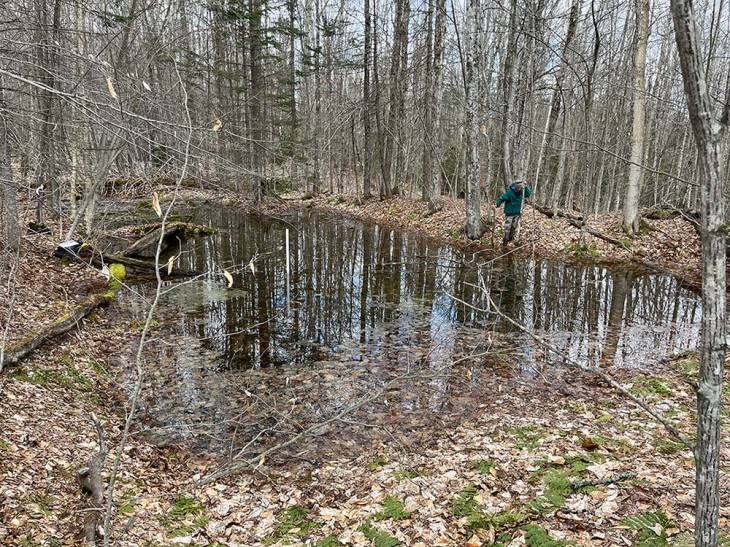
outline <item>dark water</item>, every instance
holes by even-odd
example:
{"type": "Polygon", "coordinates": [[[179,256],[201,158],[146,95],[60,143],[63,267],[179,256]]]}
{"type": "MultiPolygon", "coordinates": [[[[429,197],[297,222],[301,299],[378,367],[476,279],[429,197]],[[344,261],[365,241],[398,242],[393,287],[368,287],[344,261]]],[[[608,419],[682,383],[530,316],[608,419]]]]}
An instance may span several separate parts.
{"type": "MultiPolygon", "coordinates": [[[[437,416],[443,423],[473,409],[494,382],[516,374],[525,381],[564,359],[535,344],[531,338],[489,310],[491,303],[577,362],[595,367],[650,367],[671,354],[696,347],[701,309],[698,296],[680,287],[674,279],[635,270],[610,271],[598,266],[569,266],[555,262],[508,259],[492,261],[391,230],[342,219],[326,219],[301,213],[276,220],[245,217],[229,209],[200,212],[195,220],[221,229],[217,235],[181,243],[177,266],[206,272],[200,279],[166,283],[157,319],[160,325],[144,353],[149,369],[147,411],[154,419],[158,434],[194,438],[200,446],[227,446],[253,453],[285,436],[332,416],[401,375],[413,373],[356,414],[362,427],[350,424],[349,439],[378,436],[373,429],[388,428],[388,436],[405,423],[411,432],[424,429],[437,416]],[[290,240],[290,272],[287,284],[286,229],[290,240]],[[224,269],[233,275],[233,286],[228,289],[224,269]]],[[[119,296],[123,310],[141,321],[155,287],[139,285],[119,296]]]]}

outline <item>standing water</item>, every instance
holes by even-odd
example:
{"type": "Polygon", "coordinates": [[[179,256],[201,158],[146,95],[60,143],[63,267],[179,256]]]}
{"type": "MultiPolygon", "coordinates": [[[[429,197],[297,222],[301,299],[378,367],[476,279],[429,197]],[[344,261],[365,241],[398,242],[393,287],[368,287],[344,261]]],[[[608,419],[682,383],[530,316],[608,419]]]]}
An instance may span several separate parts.
{"type": "MultiPolygon", "coordinates": [[[[596,266],[576,266],[532,259],[483,260],[449,246],[430,243],[416,236],[350,220],[333,220],[300,212],[277,220],[247,217],[228,209],[201,210],[193,221],[219,229],[216,235],[184,242],[177,250],[179,268],[207,272],[198,279],[166,282],[152,337],[145,348],[146,408],[159,442],[193,439],[200,448],[234,447],[246,455],[344,411],[350,432],[336,436],[350,446],[405,428],[410,436],[437,423],[463,419],[495,385],[544,373],[565,359],[544,349],[519,329],[489,310],[492,304],[576,362],[593,367],[647,367],[674,353],[695,348],[699,334],[700,300],[671,278],[631,269],[611,270],[596,266]],[[285,246],[287,229],[290,243],[288,288],[285,246]],[[223,270],[234,276],[231,288],[223,270]]],[[[119,295],[119,305],[132,321],[143,321],[155,286],[140,284],[119,295]]],[[[334,444],[315,442],[320,451],[334,444]]],[[[322,437],[333,428],[331,423],[318,434],[322,437]]]]}

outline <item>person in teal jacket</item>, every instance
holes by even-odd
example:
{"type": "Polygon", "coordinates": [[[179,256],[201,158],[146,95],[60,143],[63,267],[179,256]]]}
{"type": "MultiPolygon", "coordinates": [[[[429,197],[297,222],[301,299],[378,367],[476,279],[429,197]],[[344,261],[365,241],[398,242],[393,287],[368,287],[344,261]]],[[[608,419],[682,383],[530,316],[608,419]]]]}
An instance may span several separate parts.
{"type": "Polygon", "coordinates": [[[524,198],[531,196],[532,192],[530,187],[523,180],[518,180],[509,186],[506,192],[497,199],[495,207],[498,208],[504,203],[505,222],[504,227],[503,247],[513,240],[517,241],[519,236],[519,225],[524,203],[524,198]]]}

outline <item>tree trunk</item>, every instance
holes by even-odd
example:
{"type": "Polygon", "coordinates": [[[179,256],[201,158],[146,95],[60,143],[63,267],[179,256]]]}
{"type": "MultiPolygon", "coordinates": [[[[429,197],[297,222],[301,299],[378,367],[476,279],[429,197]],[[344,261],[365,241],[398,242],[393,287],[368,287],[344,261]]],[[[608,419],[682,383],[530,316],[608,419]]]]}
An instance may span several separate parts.
{"type": "Polygon", "coordinates": [[[512,150],[511,144],[513,119],[515,86],[514,82],[516,70],[517,44],[518,37],[517,16],[518,4],[517,0],[511,1],[507,48],[502,85],[503,90],[502,129],[502,163],[504,183],[508,184],[513,181],[512,150]]]}
{"type": "MultiPolygon", "coordinates": [[[[543,159],[545,156],[545,152],[550,140],[554,134],[560,116],[566,68],[569,66],[567,61],[572,42],[575,36],[579,12],[580,12],[581,0],[573,0],[564,42],[560,65],[556,71],[555,80],[555,87],[552,92],[552,96],[546,122],[546,128],[543,134],[538,158],[533,187],[533,193],[537,196],[537,200],[543,203],[548,203],[547,192],[544,193],[546,197],[541,198],[538,189],[540,181],[539,176],[543,159]]],[[[562,151],[562,144],[557,147],[562,151]]]]}
{"type": "MultiPolygon", "coordinates": [[[[18,251],[20,247],[21,232],[17,200],[17,190],[14,184],[8,140],[7,116],[1,116],[0,121],[0,188],[2,192],[3,217],[2,228],[4,247],[14,252],[18,251]]],[[[4,99],[2,78],[0,78],[0,111],[5,112],[6,108],[4,99]]]]}
{"type": "Polygon", "coordinates": [[[687,0],[670,0],[687,104],[698,151],[701,205],[703,288],[700,363],[697,393],[698,404],[697,441],[695,449],[696,479],[696,496],[695,543],[697,547],[714,546],[718,543],[719,491],[719,459],[720,417],[726,345],[726,239],[724,182],[720,164],[722,138],[726,132],[730,110],[730,96],[726,96],[724,111],[719,121],[713,113],[713,102],[710,98],[700,49],[699,32],[691,2],[687,0]]]}
{"type": "Polygon", "coordinates": [[[255,180],[254,196],[256,200],[260,200],[265,192],[264,181],[262,174],[263,158],[262,159],[263,123],[262,101],[264,92],[262,59],[263,53],[263,36],[262,32],[263,0],[249,0],[248,8],[249,36],[248,44],[249,50],[249,85],[250,91],[249,104],[250,150],[250,167],[254,174],[255,180]]]}
{"type": "Polygon", "coordinates": [[[37,181],[39,205],[38,222],[42,224],[42,205],[45,195],[50,194],[52,207],[57,210],[60,206],[60,188],[56,174],[56,130],[58,126],[57,112],[53,92],[56,87],[56,77],[58,70],[58,36],[60,32],[60,0],[55,0],[54,9],[51,22],[48,10],[48,6],[45,0],[36,0],[36,16],[38,36],[36,48],[36,60],[38,71],[38,81],[43,84],[43,88],[38,91],[38,104],[40,124],[39,137],[39,165],[37,175],[37,181]]]}
{"type": "Polygon", "coordinates": [[[633,237],[638,233],[640,220],[639,211],[639,203],[641,194],[644,148],[645,109],[646,93],[645,74],[647,46],[649,30],[649,0],[636,0],[637,6],[636,22],[637,28],[634,56],[633,73],[634,86],[633,93],[633,117],[629,174],[623,212],[622,229],[628,236],[633,237]]]}
{"type": "Polygon", "coordinates": [[[370,78],[372,38],[371,33],[371,25],[370,0],[365,0],[364,7],[365,22],[364,23],[364,65],[363,88],[363,128],[364,132],[363,149],[363,198],[367,199],[371,197],[371,177],[372,165],[371,142],[372,138],[371,131],[371,101],[370,78]]]}
{"type": "Polygon", "coordinates": [[[434,213],[443,207],[441,195],[441,160],[442,142],[440,126],[441,106],[443,90],[443,68],[445,19],[445,0],[432,0],[429,4],[427,31],[429,34],[427,38],[426,87],[426,99],[424,103],[424,135],[425,143],[423,161],[423,177],[424,181],[423,196],[428,205],[429,213],[434,213]]]}
{"type": "Polygon", "coordinates": [[[466,46],[465,87],[466,103],[465,124],[466,146],[466,234],[469,239],[476,239],[482,236],[479,149],[479,144],[481,137],[478,110],[480,102],[479,94],[480,90],[478,73],[480,34],[479,18],[481,17],[481,0],[468,0],[466,16],[466,46]]]}

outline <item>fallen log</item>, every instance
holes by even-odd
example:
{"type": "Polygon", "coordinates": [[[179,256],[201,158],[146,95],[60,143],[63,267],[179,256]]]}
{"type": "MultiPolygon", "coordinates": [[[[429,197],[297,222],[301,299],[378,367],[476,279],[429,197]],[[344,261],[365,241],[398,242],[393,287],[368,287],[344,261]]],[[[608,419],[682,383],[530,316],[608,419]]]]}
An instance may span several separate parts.
{"type": "Polygon", "coordinates": [[[164,232],[159,226],[153,227],[150,231],[130,245],[127,249],[121,253],[125,256],[139,256],[149,258],[154,257],[161,238],[162,240],[162,246],[161,251],[164,251],[168,245],[165,240],[180,233],[183,229],[182,227],[183,223],[172,223],[165,225],[164,232]]]}
{"type": "Polygon", "coordinates": [[[114,298],[121,287],[127,272],[124,267],[117,264],[109,264],[110,274],[107,293],[95,294],[89,297],[70,312],[63,315],[55,321],[31,334],[15,346],[0,349],[0,373],[6,365],[13,366],[47,341],[69,331],[78,326],[79,322],[98,308],[107,306],[114,298]]]}
{"type": "Polygon", "coordinates": [[[561,210],[555,210],[539,205],[533,205],[534,209],[541,213],[549,218],[552,218],[556,216],[566,219],[571,225],[580,230],[584,230],[591,235],[597,238],[622,248],[626,248],[624,242],[592,228],[586,224],[584,215],[574,215],[561,210]]]}
{"type": "MultiPolygon", "coordinates": [[[[105,263],[115,262],[123,264],[133,269],[155,273],[155,263],[147,260],[140,259],[119,255],[102,255],[98,252],[94,252],[93,262],[100,267],[105,263]]],[[[194,270],[186,270],[174,267],[168,271],[167,263],[161,263],[157,269],[163,276],[184,277],[195,277],[203,274],[203,272],[194,270]]]]}
{"type": "Polygon", "coordinates": [[[47,341],[71,330],[77,326],[81,320],[98,308],[107,306],[114,298],[113,291],[103,294],[92,295],[79,305],[71,312],[62,316],[52,323],[31,334],[18,344],[9,348],[4,348],[0,353],[0,371],[6,366],[13,366],[47,341]]]}
{"type": "Polygon", "coordinates": [[[582,215],[575,215],[559,209],[552,209],[548,207],[536,204],[532,204],[532,207],[536,210],[549,218],[554,218],[555,216],[578,222],[582,222],[584,218],[582,215]]]}
{"type": "Polygon", "coordinates": [[[202,225],[191,224],[184,222],[172,222],[164,224],[164,231],[161,225],[146,225],[137,227],[135,231],[143,234],[142,236],[125,249],[117,253],[126,256],[137,256],[147,258],[153,258],[156,254],[158,246],[161,243],[160,251],[164,251],[175,238],[182,238],[190,236],[203,235],[209,235],[215,232],[215,229],[202,225]]]}
{"type": "Polygon", "coordinates": [[[588,226],[571,219],[568,219],[571,225],[581,230],[584,230],[591,235],[599,239],[601,239],[607,242],[625,249],[626,247],[622,241],[614,238],[603,233],[593,229],[588,226]]]}

